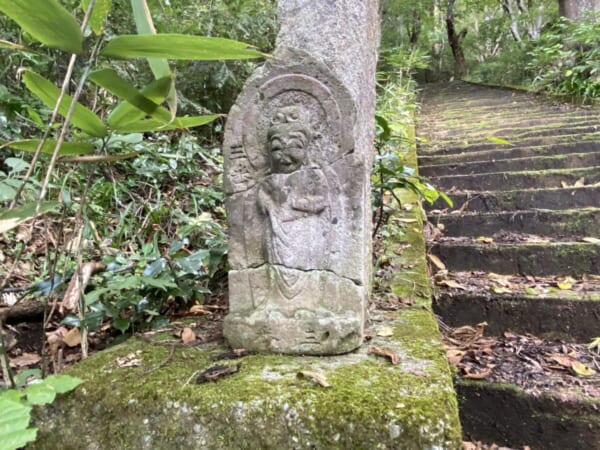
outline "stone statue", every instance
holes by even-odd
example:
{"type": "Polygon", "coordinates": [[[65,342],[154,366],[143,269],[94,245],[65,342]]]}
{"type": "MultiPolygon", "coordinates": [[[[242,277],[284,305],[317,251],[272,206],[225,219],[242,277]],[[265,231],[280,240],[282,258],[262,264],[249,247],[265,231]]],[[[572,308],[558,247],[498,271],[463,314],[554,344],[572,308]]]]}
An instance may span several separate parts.
{"type": "Polygon", "coordinates": [[[364,258],[365,246],[362,238],[365,222],[356,220],[364,209],[364,183],[356,183],[364,178],[363,162],[354,152],[355,105],[349,93],[325,66],[297,50],[285,49],[251,79],[230,114],[224,143],[226,204],[230,231],[229,260],[232,269],[229,274],[229,294],[230,314],[225,318],[224,333],[232,345],[252,350],[307,354],[328,354],[348,352],[360,345],[364,322],[365,286],[363,265],[356,263],[364,258]]]}

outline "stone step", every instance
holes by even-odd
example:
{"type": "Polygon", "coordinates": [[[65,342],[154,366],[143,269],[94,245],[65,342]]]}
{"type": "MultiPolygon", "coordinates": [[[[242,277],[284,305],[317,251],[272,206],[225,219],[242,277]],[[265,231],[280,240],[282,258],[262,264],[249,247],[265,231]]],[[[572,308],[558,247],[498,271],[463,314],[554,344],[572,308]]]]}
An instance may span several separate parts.
{"type": "Polygon", "coordinates": [[[537,276],[560,275],[580,277],[586,274],[600,274],[600,244],[594,244],[585,242],[515,243],[493,243],[489,244],[474,242],[461,242],[457,243],[445,242],[431,245],[431,253],[437,255],[450,271],[461,271],[482,270],[502,274],[513,274],[537,276]]]}
{"type": "Polygon", "coordinates": [[[600,152],[600,140],[596,141],[571,143],[543,146],[522,147],[508,146],[495,150],[489,150],[477,152],[468,152],[440,155],[425,155],[419,156],[419,163],[421,167],[467,163],[475,161],[492,161],[508,159],[512,159],[560,155],[575,154],[593,152],[600,152]]]}
{"type": "Polygon", "coordinates": [[[552,211],[543,210],[507,211],[502,212],[431,215],[428,219],[435,224],[442,224],[444,236],[492,236],[499,232],[522,233],[549,236],[581,236],[600,237],[600,208],[593,208],[586,209],[576,209],[552,211]]]}
{"type": "MultiPolygon", "coordinates": [[[[457,328],[466,324],[473,325],[486,322],[486,335],[499,336],[506,332],[514,332],[520,334],[530,334],[549,339],[562,339],[572,342],[591,342],[598,334],[598,322],[600,318],[600,290],[587,291],[560,290],[556,288],[550,292],[531,295],[522,291],[512,293],[496,294],[492,291],[480,292],[464,292],[445,288],[434,297],[433,309],[446,325],[457,328]]],[[[534,288],[529,289],[535,293],[534,288]]]]}
{"type": "Polygon", "coordinates": [[[597,411],[600,407],[598,398],[587,395],[575,395],[557,385],[552,393],[541,394],[524,390],[515,384],[463,379],[458,379],[455,384],[459,400],[459,410],[464,435],[473,441],[493,442],[501,446],[506,446],[517,449],[528,447],[535,450],[568,450],[600,449],[600,417],[597,411]]]}
{"type": "Polygon", "coordinates": [[[575,153],[566,155],[542,156],[519,158],[503,159],[488,161],[479,161],[465,162],[437,165],[427,165],[419,167],[419,173],[424,176],[429,177],[456,175],[478,174],[494,172],[523,171],[538,171],[555,169],[582,168],[593,166],[600,166],[600,151],[596,152],[582,153],[575,153]]]}
{"type": "MultiPolygon", "coordinates": [[[[495,143],[486,139],[478,139],[473,141],[465,140],[463,142],[451,141],[427,142],[419,144],[419,152],[422,156],[454,154],[468,152],[477,152],[495,150],[505,150],[511,146],[504,144],[495,143]]],[[[569,134],[552,136],[532,137],[519,140],[518,144],[518,148],[529,147],[584,143],[591,142],[595,143],[600,142],[600,133],[586,133],[588,134],[578,135],[569,134]]]]}
{"type": "MultiPolygon", "coordinates": [[[[519,190],[476,192],[456,192],[448,194],[453,201],[456,209],[473,212],[494,212],[537,209],[546,210],[556,210],[576,208],[600,207],[600,185],[590,186],[562,188],[519,190]]],[[[447,208],[446,202],[439,198],[433,205],[425,204],[426,210],[441,209],[447,208]]]]}
{"type": "Polygon", "coordinates": [[[578,169],[557,169],[542,171],[501,172],[467,175],[457,175],[439,176],[435,178],[434,185],[443,190],[470,190],[474,191],[485,190],[525,189],[546,188],[558,188],[565,184],[572,186],[583,178],[586,185],[594,184],[600,182],[600,166],[578,169]]]}
{"type": "Polygon", "coordinates": [[[424,130],[430,132],[442,128],[447,128],[468,133],[472,131],[480,131],[484,129],[491,130],[498,129],[499,125],[505,128],[511,126],[518,128],[531,127],[538,127],[546,125],[550,123],[571,124],[577,122],[587,121],[592,125],[598,121],[594,112],[574,110],[569,112],[559,111],[561,110],[549,111],[544,108],[538,108],[525,111],[521,110],[516,111],[510,114],[500,112],[477,117],[477,121],[466,121],[463,119],[452,118],[448,119],[435,119],[430,116],[423,120],[423,123],[418,122],[418,126],[422,126],[424,130]]]}
{"type": "Polygon", "coordinates": [[[505,125],[480,129],[478,128],[472,129],[468,132],[453,129],[444,131],[429,132],[427,138],[433,142],[440,142],[463,141],[466,135],[471,140],[494,138],[500,138],[512,141],[518,142],[523,139],[535,137],[582,134],[592,133],[600,131],[600,127],[597,120],[586,120],[575,122],[556,122],[550,123],[545,126],[530,126],[526,124],[516,124],[511,127],[505,125]]]}

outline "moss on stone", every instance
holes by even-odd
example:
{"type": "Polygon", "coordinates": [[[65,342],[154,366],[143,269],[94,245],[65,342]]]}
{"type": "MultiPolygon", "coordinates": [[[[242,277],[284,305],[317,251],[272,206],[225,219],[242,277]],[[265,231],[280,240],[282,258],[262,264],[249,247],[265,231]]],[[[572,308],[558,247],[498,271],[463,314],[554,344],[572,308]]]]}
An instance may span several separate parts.
{"type": "MultiPolygon", "coordinates": [[[[422,211],[413,193],[403,191],[398,193],[405,205],[412,204],[410,211],[402,210],[397,217],[412,220],[389,223],[385,257],[399,270],[387,287],[397,295],[415,299],[415,305],[395,312],[372,310],[367,331],[371,339],[357,351],[344,355],[325,357],[299,357],[279,355],[249,355],[234,361],[213,361],[214,357],[227,350],[223,342],[192,347],[176,347],[173,352],[170,342],[153,345],[135,338],[83,361],[69,370],[69,374],[83,378],[86,382],[73,393],[59,398],[53,405],[36,410],[35,426],[39,427],[38,439],[32,449],[193,449],[378,449],[462,449],[457,402],[452,383],[452,376],[434,317],[430,311],[431,295],[427,274],[422,211]],[[215,382],[196,384],[198,374],[214,364],[239,364],[240,371],[215,382]],[[400,363],[394,366],[386,358],[367,353],[370,347],[386,348],[400,357],[400,363]],[[142,359],[141,367],[118,368],[117,358],[133,354],[142,359]],[[326,388],[308,379],[296,376],[301,371],[311,371],[322,375],[332,387],[326,388]]],[[[408,160],[416,163],[416,151],[413,145],[408,160]]]]}

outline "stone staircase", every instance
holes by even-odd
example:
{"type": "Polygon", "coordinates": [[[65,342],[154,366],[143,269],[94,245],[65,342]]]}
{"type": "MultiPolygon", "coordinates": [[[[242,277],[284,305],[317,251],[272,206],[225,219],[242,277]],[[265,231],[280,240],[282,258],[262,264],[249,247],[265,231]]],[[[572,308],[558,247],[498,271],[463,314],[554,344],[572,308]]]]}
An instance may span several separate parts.
{"type": "Polygon", "coordinates": [[[429,249],[436,289],[434,309],[446,326],[459,327],[487,322],[485,336],[477,335],[453,353],[465,351],[464,362],[458,365],[456,383],[461,410],[461,421],[467,438],[517,447],[528,445],[533,449],[600,449],[600,368],[595,350],[584,346],[600,334],[600,110],[563,105],[523,92],[456,82],[425,87],[418,125],[419,171],[453,199],[454,209],[440,201],[429,207],[429,249]],[[481,361],[488,361],[487,372],[469,372],[481,361]]]}

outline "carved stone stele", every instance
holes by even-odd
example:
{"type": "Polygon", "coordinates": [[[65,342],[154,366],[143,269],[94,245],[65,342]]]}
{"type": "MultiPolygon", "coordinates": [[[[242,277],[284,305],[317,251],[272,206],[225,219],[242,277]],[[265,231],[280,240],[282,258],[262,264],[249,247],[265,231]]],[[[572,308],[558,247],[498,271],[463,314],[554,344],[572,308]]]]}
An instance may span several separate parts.
{"type": "Polygon", "coordinates": [[[299,354],[333,354],[351,351],[360,345],[363,335],[366,287],[363,268],[359,262],[363,253],[364,176],[364,161],[355,151],[354,132],[356,108],[352,95],[325,64],[296,49],[280,48],[266,65],[252,76],[229,116],[224,141],[226,206],[229,226],[229,315],[225,318],[224,333],[233,348],[299,354]]]}

